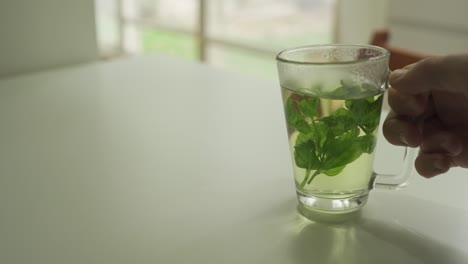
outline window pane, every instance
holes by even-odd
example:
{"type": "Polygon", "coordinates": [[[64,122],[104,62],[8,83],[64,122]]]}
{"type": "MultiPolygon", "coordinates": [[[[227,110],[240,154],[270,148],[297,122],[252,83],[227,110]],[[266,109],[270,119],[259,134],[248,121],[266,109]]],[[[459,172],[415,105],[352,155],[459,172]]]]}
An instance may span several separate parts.
{"type": "Polygon", "coordinates": [[[271,50],[277,50],[292,46],[310,44],[327,43],[332,42],[333,38],[334,20],[334,0],[215,0],[208,0],[208,21],[207,30],[210,37],[216,39],[230,40],[239,43],[244,43],[271,50]]]}
{"type": "Polygon", "coordinates": [[[236,72],[245,73],[250,75],[254,75],[269,79],[276,79],[276,66],[274,54],[270,55],[261,54],[257,52],[238,48],[227,47],[222,45],[210,43],[207,47],[207,59],[210,64],[236,72]]]}
{"type": "Polygon", "coordinates": [[[99,50],[102,56],[106,57],[114,55],[119,52],[119,31],[118,12],[116,2],[113,0],[95,0],[96,19],[96,23],[97,39],[99,50]]]}
{"type": "Polygon", "coordinates": [[[183,33],[161,30],[148,27],[144,27],[133,26],[128,28],[126,32],[126,48],[129,53],[163,53],[170,54],[185,58],[194,59],[198,59],[198,46],[195,37],[183,33]]]}
{"type": "Polygon", "coordinates": [[[126,19],[135,20],[142,20],[150,23],[169,28],[183,29],[188,31],[195,32],[197,28],[198,20],[198,11],[199,9],[198,0],[124,0],[124,15],[126,19]]]}

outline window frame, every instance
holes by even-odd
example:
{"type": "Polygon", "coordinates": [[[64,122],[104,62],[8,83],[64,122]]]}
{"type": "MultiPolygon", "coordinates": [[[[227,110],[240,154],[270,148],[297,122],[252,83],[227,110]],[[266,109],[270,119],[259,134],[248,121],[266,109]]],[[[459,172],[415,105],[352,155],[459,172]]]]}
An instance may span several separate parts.
{"type": "MultiPolygon", "coordinates": [[[[138,18],[129,18],[124,16],[124,2],[129,0],[116,0],[117,7],[118,35],[117,53],[121,55],[127,53],[125,46],[125,31],[124,29],[126,25],[132,25],[138,27],[145,27],[153,29],[174,32],[192,37],[197,41],[198,60],[202,62],[207,62],[207,47],[211,44],[223,46],[227,48],[232,48],[258,54],[262,56],[274,56],[278,51],[273,49],[261,48],[255,46],[240,42],[233,41],[228,39],[218,38],[208,36],[207,31],[207,0],[197,0],[198,4],[198,17],[195,31],[163,25],[153,20],[138,18]]],[[[338,30],[337,26],[338,22],[337,13],[340,0],[335,0],[335,7],[332,25],[332,41],[336,41],[338,30]]]]}

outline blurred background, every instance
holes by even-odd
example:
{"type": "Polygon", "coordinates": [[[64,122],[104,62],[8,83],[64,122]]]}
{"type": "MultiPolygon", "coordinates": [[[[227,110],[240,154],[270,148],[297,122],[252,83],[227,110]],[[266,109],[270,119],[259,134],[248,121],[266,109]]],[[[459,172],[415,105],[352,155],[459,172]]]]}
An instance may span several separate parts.
{"type": "Polygon", "coordinates": [[[286,47],[310,43],[329,43],[334,41],[336,10],[335,0],[177,0],[97,0],[97,9],[99,46],[103,56],[108,57],[121,54],[166,53],[188,59],[204,61],[209,64],[235,71],[242,71],[268,78],[275,75],[275,66],[272,59],[277,51],[286,47]]]}
{"type": "Polygon", "coordinates": [[[331,43],[369,43],[374,32],[379,29],[386,29],[391,33],[390,44],[431,55],[466,52],[468,45],[468,23],[465,12],[468,8],[468,1],[464,0],[244,0],[29,0],[1,0],[0,5],[0,77],[96,60],[110,60],[128,56],[163,53],[189,60],[198,61],[231,71],[271,79],[276,79],[274,56],[280,49],[300,45],[331,43]]]}

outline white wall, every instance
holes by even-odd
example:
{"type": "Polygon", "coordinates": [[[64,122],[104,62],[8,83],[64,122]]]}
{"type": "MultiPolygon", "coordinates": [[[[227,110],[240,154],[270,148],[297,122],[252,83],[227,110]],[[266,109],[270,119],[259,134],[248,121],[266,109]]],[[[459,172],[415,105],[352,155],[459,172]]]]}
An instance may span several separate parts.
{"type": "Polygon", "coordinates": [[[0,77],[78,63],[97,59],[97,48],[95,32],[94,1],[90,0],[0,0],[0,77]]]}
{"type": "Polygon", "coordinates": [[[337,13],[337,41],[341,43],[354,44],[368,44],[372,34],[375,30],[385,28],[387,27],[388,9],[388,0],[338,0],[337,13]]]}
{"type": "Polygon", "coordinates": [[[390,44],[432,55],[468,52],[468,0],[344,0],[339,0],[338,10],[337,37],[338,42],[345,43],[369,43],[372,33],[377,29],[389,29],[391,35],[390,44]]]}
{"type": "Polygon", "coordinates": [[[429,54],[442,54],[468,52],[468,0],[391,0],[389,3],[389,28],[392,35],[391,43],[395,45],[423,52],[429,54]]]}

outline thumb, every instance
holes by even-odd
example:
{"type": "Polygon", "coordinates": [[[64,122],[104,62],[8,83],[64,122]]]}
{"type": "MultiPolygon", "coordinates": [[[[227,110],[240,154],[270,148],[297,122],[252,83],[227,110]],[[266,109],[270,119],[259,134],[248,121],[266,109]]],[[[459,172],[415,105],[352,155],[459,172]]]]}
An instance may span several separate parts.
{"type": "Polygon", "coordinates": [[[468,95],[468,54],[461,55],[455,55],[436,57],[430,57],[422,60],[408,67],[392,72],[389,78],[390,85],[401,93],[414,94],[424,93],[434,91],[444,91],[468,95]]]}

